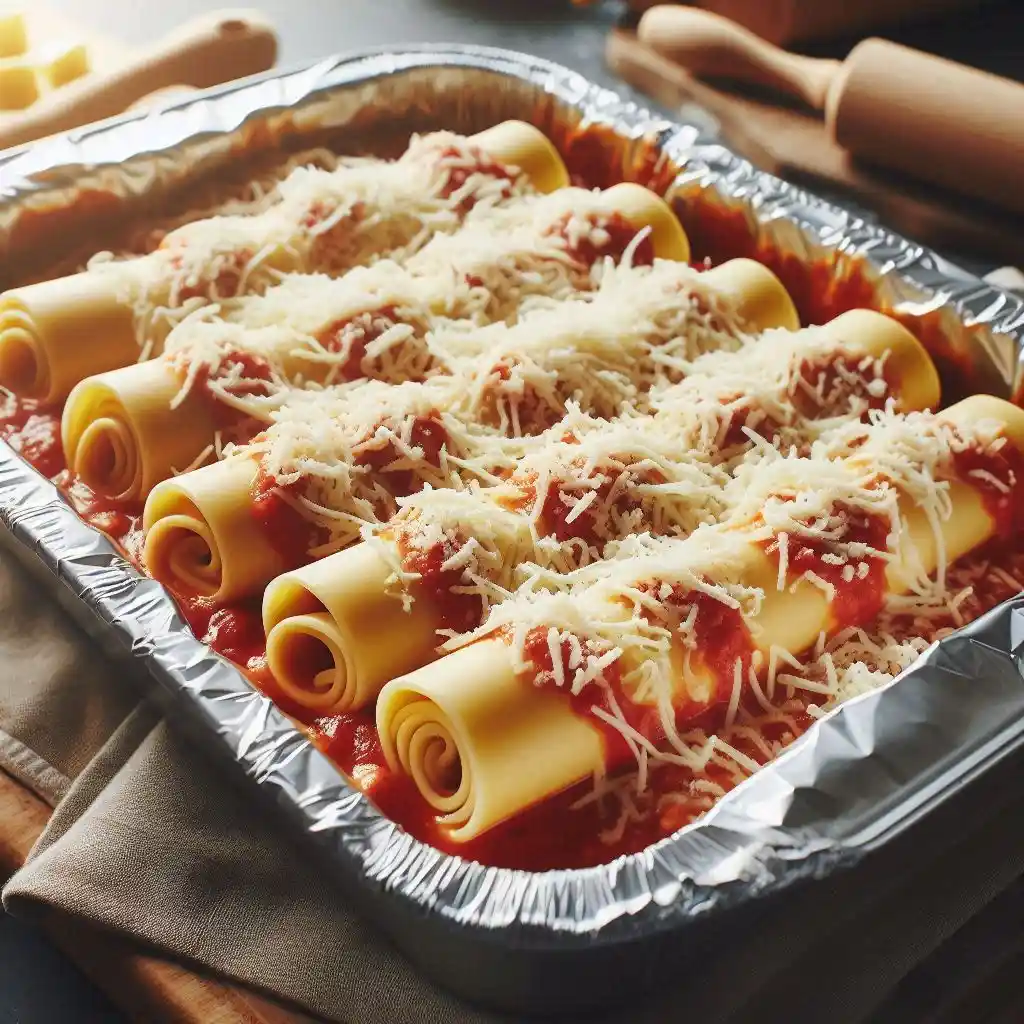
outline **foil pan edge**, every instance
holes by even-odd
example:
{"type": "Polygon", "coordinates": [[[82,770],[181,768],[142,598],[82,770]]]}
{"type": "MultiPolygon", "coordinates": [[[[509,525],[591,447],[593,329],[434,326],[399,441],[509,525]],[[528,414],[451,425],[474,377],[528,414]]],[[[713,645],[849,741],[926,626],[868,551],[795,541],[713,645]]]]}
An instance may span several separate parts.
{"type": "MultiPolygon", "coordinates": [[[[850,866],[869,848],[970,770],[980,771],[1023,741],[1024,695],[1016,653],[1024,632],[1024,599],[1015,599],[933,647],[895,683],[846,704],[727,797],[701,821],[639,853],[598,868],[532,874],[487,867],[448,856],[414,840],[380,815],[235,668],[194,640],[164,589],[129,566],[105,537],[81,522],[50,485],[6,446],[0,450],[0,518],[12,538],[103,623],[101,628],[203,718],[245,771],[362,881],[454,923],[503,936],[621,941],[693,919],[765,892],[850,866]],[[994,710],[958,733],[964,681],[969,679],[975,701],[994,710]],[[939,724],[914,735],[907,726],[925,705],[939,724]]],[[[936,255],[756,169],[689,127],[658,118],[550,62],[487,47],[421,47],[327,60],[233,84],[154,113],[130,116],[0,156],[0,225],[26,201],[64,188],[138,155],[168,152],[188,139],[222,136],[269,112],[308,110],[336,90],[421,68],[480,70],[511,78],[630,138],[656,132],[667,152],[687,165],[674,188],[711,188],[727,200],[748,203],[765,229],[797,227],[787,238],[799,259],[821,250],[864,253],[886,277],[894,307],[928,309],[950,304],[989,349],[994,371],[1011,394],[1018,389],[1024,304],[950,265],[936,255]],[[159,146],[142,137],[158,127],[159,146]]]]}

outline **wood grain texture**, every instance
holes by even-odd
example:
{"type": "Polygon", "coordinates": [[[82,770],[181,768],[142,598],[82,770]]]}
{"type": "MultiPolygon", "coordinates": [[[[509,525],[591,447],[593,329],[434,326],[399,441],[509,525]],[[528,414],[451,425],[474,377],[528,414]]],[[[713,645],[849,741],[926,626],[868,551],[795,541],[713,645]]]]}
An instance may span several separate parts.
{"type": "MultiPolygon", "coordinates": [[[[127,1016],[141,1024],[313,1024],[313,1019],[219,980],[206,978],[175,963],[142,952],[116,935],[62,921],[59,928],[43,926],[43,931],[127,1016]]],[[[10,776],[0,770],[0,876],[7,878],[22,865],[49,818],[50,808],[10,776]]]]}

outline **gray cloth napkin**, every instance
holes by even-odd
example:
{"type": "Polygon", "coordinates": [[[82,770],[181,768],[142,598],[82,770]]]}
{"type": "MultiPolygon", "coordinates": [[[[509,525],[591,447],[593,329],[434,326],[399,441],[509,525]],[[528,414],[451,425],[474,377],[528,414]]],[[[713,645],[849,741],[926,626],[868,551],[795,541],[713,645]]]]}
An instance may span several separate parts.
{"type": "MultiPolygon", "coordinates": [[[[292,836],[196,745],[175,733],[147,701],[140,701],[98,650],[9,558],[0,558],[0,763],[55,805],[55,813],[24,868],[6,884],[3,903],[13,914],[52,925],[82,923],[107,928],[205,971],[248,985],[335,1021],[362,1024],[379,1022],[481,1024],[504,1019],[472,1008],[424,980],[372,927],[353,914],[299,837],[292,836]]],[[[740,928],[746,947],[731,948],[728,958],[687,955],[679,973],[685,988],[662,991],[648,1009],[618,1015],[617,1020],[643,1023],[678,1019],[682,1009],[712,1024],[765,1020],[765,1005],[785,1006],[789,1022],[851,1024],[868,1020],[903,976],[975,911],[1019,874],[1023,865],[992,842],[989,860],[973,855],[972,873],[962,871],[964,852],[956,850],[886,895],[888,914],[859,922],[837,903],[825,916],[796,923],[796,901],[782,908],[795,922],[766,942],[740,928]]],[[[1024,852],[1024,815],[1018,815],[1020,836],[1011,848],[1024,852]]],[[[828,896],[817,890],[793,900],[820,901],[828,896]]]]}

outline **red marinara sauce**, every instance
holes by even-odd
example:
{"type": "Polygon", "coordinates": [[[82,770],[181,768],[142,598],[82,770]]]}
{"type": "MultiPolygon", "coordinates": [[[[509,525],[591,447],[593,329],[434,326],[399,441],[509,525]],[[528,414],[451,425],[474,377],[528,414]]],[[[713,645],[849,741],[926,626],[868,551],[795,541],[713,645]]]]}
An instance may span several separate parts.
{"type": "Polygon", "coordinates": [[[406,532],[391,534],[398,547],[403,569],[420,577],[412,586],[417,596],[424,597],[439,614],[442,628],[465,632],[480,624],[481,609],[478,599],[469,594],[456,593],[453,589],[462,583],[462,569],[443,569],[444,563],[455,554],[465,542],[464,538],[455,537],[425,548],[416,544],[406,532]]]}
{"type": "MultiPolygon", "coordinates": [[[[748,627],[740,612],[706,593],[675,587],[669,596],[661,598],[662,614],[656,622],[673,630],[697,608],[693,626],[694,647],[690,654],[690,664],[695,671],[705,673],[711,681],[711,690],[707,700],[695,700],[686,692],[677,693],[674,705],[676,727],[691,722],[715,706],[728,703],[733,691],[737,663],[745,681],[755,648],[748,627]]],[[[664,729],[658,707],[635,701],[623,684],[619,662],[614,662],[603,671],[601,679],[584,686],[579,694],[571,696],[574,709],[600,729],[604,740],[607,766],[611,771],[631,762],[633,755],[621,732],[594,713],[595,707],[616,718],[615,707],[630,727],[655,744],[665,738],[664,729]]],[[[533,667],[533,685],[555,685],[556,675],[547,631],[540,628],[529,631],[524,644],[524,654],[533,667]]],[[[573,679],[574,670],[571,666],[574,645],[564,633],[559,640],[562,677],[567,680],[573,679]]],[[[586,640],[578,640],[584,653],[599,656],[601,652],[586,640]]],[[[660,582],[654,581],[643,589],[659,595],[663,588],[660,582]]],[[[684,653],[681,649],[677,653],[681,659],[684,653]]]]}
{"type": "MultiPolygon", "coordinates": [[[[466,152],[451,145],[439,151],[437,159],[439,164],[445,171],[445,178],[439,194],[444,198],[449,198],[465,186],[471,177],[481,175],[504,183],[502,190],[503,197],[511,196],[514,177],[512,169],[496,161],[482,150],[476,147],[470,147],[466,152]]],[[[459,208],[462,213],[468,213],[475,205],[476,197],[471,194],[464,197],[459,204],[459,208]]]]}
{"type": "Polygon", "coordinates": [[[997,451],[990,448],[983,450],[976,445],[968,446],[954,455],[954,470],[957,477],[978,491],[995,526],[995,537],[1000,540],[1009,540],[1024,531],[1024,454],[1010,439],[1004,439],[997,451]]]}
{"type": "MultiPolygon", "coordinates": [[[[590,218],[592,232],[572,242],[568,236],[568,228],[573,218],[571,214],[566,215],[553,225],[548,234],[562,236],[569,246],[569,251],[575,260],[585,267],[590,267],[607,257],[619,260],[640,232],[620,214],[614,213],[609,216],[590,218]],[[597,243],[594,236],[607,236],[597,243]]],[[[654,263],[655,254],[652,240],[648,233],[635,247],[631,261],[633,266],[649,266],[654,263]]]]}
{"type": "Polygon", "coordinates": [[[343,354],[346,358],[339,375],[341,380],[354,380],[362,376],[362,362],[366,355],[366,347],[398,322],[398,311],[392,306],[387,306],[362,314],[358,317],[333,322],[319,333],[318,340],[328,352],[343,354]]]}
{"type": "Polygon", "coordinates": [[[4,440],[29,463],[45,476],[52,478],[65,469],[65,459],[62,445],[60,423],[60,411],[31,400],[23,400],[9,394],[0,399],[0,439],[4,440]]]}
{"type": "MultiPolygon", "coordinates": [[[[251,250],[243,248],[227,256],[214,278],[208,279],[201,277],[192,283],[183,283],[178,292],[178,306],[194,298],[203,298],[212,299],[232,297],[237,294],[247,266],[254,255],[251,250]]],[[[160,248],[173,251],[170,261],[172,269],[179,272],[184,269],[184,254],[180,250],[187,246],[186,242],[177,240],[172,234],[160,248]]]]}
{"type": "MultiPolygon", "coordinates": [[[[831,551],[828,543],[795,534],[787,534],[787,586],[811,572],[834,588],[834,595],[829,605],[833,629],[838,632],[847,627],[868,624],[881,610],[885,596],[885,559],[866,555],[859,562],[852,558],[849,563],[836,564],[824,557],[831,551]],[[867,567],[862,576],[857,570],[860,563],[867,567]],[[847,565],[852,566],[852,579],[844,578],[850,574],[847,565]]],[[[886,550],[890,524],[886,518],[838,503],[833,512],[845,516],[847,524],[843,539],[845,544],[862,543],[873,549],[886,550]]],[[[780,539],[775,538],[763,545],[774,566],[780,565],[780,539]]]]}
{"type": "MultiPolygon", "coordinates": [[[[227,388],[230,393],[239,397],[254,396],[266,396],[270,394],[273,372],[269,362],[261,356],[241,350],[233,350],[225,353],[215,369],[205,362],[198,367],[192,388],[205,399],[219,428],[224,429],[236,428],[247,417],[223,401],[211,388],[212,383],[222,383],[230,375],[239,370],[241,380],[227,388]]],[[[175,360],[177,371],[181,374],[183,384],[190,369],[186,358],[175,360]]],[[[254,426],[246,437],[251,437],[258,428],[254,426]]],[[[232,436],[232,440],[240,441],[246,438],[232,436]]]]}
{"type": "MultiPolygon", "coordinates": [[[[634,473],[625,465],[612,468],[592,467],[585,482],[579,479],[567,482],[556,477],[549,478],[538,519],[538,529],[543,535],[553,537],[559,541],[581,540],[590,546],[598,546],[601,542],[598,531],[598,515],[603,510],[607,513],[608,499],[620,476],[625,473],[630,475],[630,484],[614,501],[614,509],[620,514],[627,514],[642,508],[642,499],[632,489],[633,485],[656,484],[664,483],[664,476],[651,467],[634,473]],[[563,492],[578,498],[595,491],[597,496],[589,506],[570,520],[576,500],[567,501],[562,498],[563,492]],[[586,485],[599,478],[601,482],[593,488],[586,485]]],[[[504,500],[503,505],[513,511],[533,511],[538,500],[535,473],[513,476],[508,480],[520,493],[514,497],[504,500]]],[[[563,441],[573,444],[577,439],[570,435],[563,441]]],[[[576,468],[584,468],[584,462],[577,462],[576,468]]]]}
{"type": "Polygon", "coordinates": [[[848,406],[853,399],[858,398],[865,401],[869,409],[882,409],[888,397],[898,393],[898,385],[887,365],[883,366],[880,374],[876,372],[874,358],[846,353],[838,353],[827,358],[803,359],[797,371],[797,378],[807,387],[793,387],[791,396],[794,407],[803,415],[810,417],[828,415],[848,406]],[[870,365],[866,370],[861,368],[866,360],[870,365]]]}
{"type": "Polygon", "coordinates": [[[288,493],[296,497],[302,493],[302,481],[283,486],[260,467],[253,485],[252,495],[253,501],[252,514],[275,550],[289,567],[297,567],[308,560],[310,551],[322,537],[322,531],[308,519],[301,515],[284,495],[288,493]]]}
{"type": "MultiPolygon", "coordinates": [[[[370,434],[371,441],[363,446],[358,455],[358,464],[382,472],[382,481],[391,493],[397,496],[409,495],[420,489],[420,482],[411,470],[387,468],[402,456],[393,441],[387,439],[379,443],[373,440],[370,434]]],[[[448,441],[448,434],[438,415],[416,416],[409,433],[409,444],[421,450],[423,459],[435,467],[440,465],[440,453],[448,441]]]]}

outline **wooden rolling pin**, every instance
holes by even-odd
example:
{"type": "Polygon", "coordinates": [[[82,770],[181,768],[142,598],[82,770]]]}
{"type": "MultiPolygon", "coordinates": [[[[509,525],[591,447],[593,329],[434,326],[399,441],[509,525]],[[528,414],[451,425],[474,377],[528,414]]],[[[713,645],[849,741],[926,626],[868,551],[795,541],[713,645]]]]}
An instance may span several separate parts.
{"type": "Polygon", "coordinates": [[[696,77],[725,78],[768,87],[802,100],[825,115],[826,126],[837,143],[857,159],[887,168],[1018,213],[1024,213],[1024,85],[877,38],[867,39],[856,46],[844,62],[791,55],[723,17],[680,6],[657,6],[642,16],[638,37],[651,48],[680,64],[696,77]]]}
{"type": "MultiPolygon", "coordinates": [[[[850,3],[839,0],[687,0],[690,6],[704,9],[731,19],[777,45],[786,45],[796,42],[851,36],[870,30],[877,31],[884,26],[932,18],[950,11],[977,6],[979,0],[856,0],[850,3]]],[[[628,0],[631,10],[642,12],[666,0],[628,0]]]]}
{"type": "Polygon", "coordinates": [[[190,21],[150,47],[137,52],[110,70],[98,70],[49,94],[25,112],[5,117],[0,125],[0,150],[119,114],[153,93],[180,86],[205,88],[270,69],[276,60],[277,40],[272,25],[255,10],[218,10],[190,21]]]}

